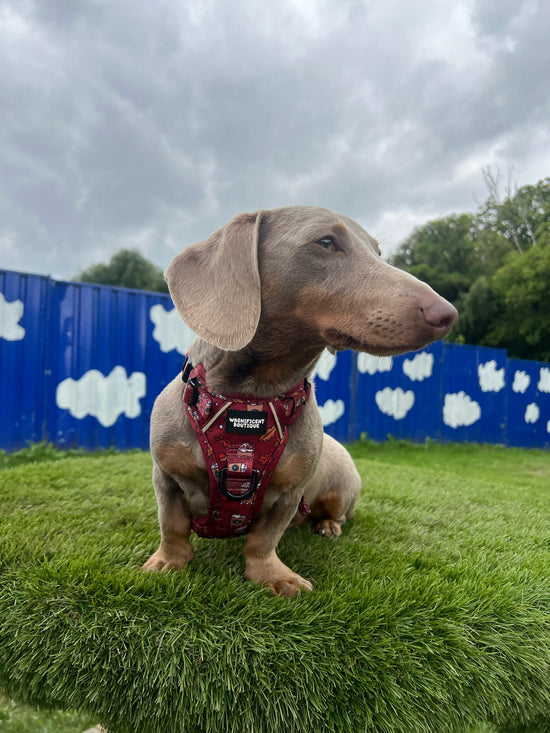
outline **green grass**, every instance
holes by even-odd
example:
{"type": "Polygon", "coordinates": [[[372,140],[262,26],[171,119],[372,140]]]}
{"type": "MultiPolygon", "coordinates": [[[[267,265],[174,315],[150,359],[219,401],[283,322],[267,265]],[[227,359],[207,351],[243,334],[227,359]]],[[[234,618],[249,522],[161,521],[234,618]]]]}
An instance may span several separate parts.
{"type": "Polygon", "coordinates": [[[139,567],[158,544],[156,509],[150,481],[150,457],[143,453],[57,457],[42,455],[25,464],[23,456],[0,472],[0,691],[0,731],[81,731],[93,721],[107,725],[112,733],[159,733],[211,731],[373,731],[401,733],[506,729],[550,731],[550,455],[542,452],[476,446],[357,443],[350,448],[365,482],[356,515],[340,540],[321,539],[304,526],[285,535],[278,548],[282,560],[314,583],[314,592],[291,599],[274,598],[243,580],[242,540],[194,540],[198,556],[185,571],[160,576],[140,573],[139,567]],[[65,722],[24,727],[9,722],[10,699],[32,705],[78,711],[83,717],[76,728],[65,722]]]}
{"type": "Polygon", "coordinates": [[[81,733],[93,726],[96,721],[91,718],[68,712],[39,709],[29,706],[17,704],[12,700],[8,700],[0,695],[0,731],[7,733],[81,733]]]}

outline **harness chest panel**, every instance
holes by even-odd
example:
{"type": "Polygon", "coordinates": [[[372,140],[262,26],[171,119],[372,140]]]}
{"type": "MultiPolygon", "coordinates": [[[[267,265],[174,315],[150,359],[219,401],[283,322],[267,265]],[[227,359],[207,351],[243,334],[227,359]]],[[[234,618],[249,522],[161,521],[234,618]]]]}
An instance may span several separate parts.
{"type": "MultiPolygon", "coordinates": [[[[309,385],[306,380],[285,394],[274,398],[259,398],[245,395],[225,396],[210,392],[207,387],[205,369],[201,363],[194,367],[187,362],[184,368],[183,379],[187,381],[183,396],[186,412],[202,450],[209,476],[209,507],[205,518],[192,519],[192,528],[200,537],[223,538],[244,535],[259,515],[267,487],[288,440],[288,425],[294,423],[309,397],[309,385]]],[[[309,514],[309,508],[302,498],[299,511],[309,514]]]]}

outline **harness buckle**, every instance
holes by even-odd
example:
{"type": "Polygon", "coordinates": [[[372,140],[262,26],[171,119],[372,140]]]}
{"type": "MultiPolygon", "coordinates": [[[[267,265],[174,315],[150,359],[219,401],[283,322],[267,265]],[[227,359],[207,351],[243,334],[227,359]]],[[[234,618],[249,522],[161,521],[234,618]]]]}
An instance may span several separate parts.
{"type": "Polygon", "coordinates": [[[228,488],[226,483],[227,479],[227,474],[228,468],[225,467],[220,470],[219,483],[220,490],[225,497],[232,500],[242,501],[250,498],[255,492],[257,488],[259,479],[260,471],[256,469],[252,469],[252,475],[250,478],[250,488],[245,493],[233,494],[228,488]]]}
{"type": "Polygon", "coordinates": [[[196,380],[195,376],[187,381],[184,393],[184,401],[191,407],[195,406],[198,400],[199,393],[199,389],[196,380]]]}
{"type": "Polygon", "coordinates": [[[187,356],[186,357],[184,364],[182,368],[182,380],[185,384],[187,382],[190,374],[193,369],[193,365],[187,356]]]}

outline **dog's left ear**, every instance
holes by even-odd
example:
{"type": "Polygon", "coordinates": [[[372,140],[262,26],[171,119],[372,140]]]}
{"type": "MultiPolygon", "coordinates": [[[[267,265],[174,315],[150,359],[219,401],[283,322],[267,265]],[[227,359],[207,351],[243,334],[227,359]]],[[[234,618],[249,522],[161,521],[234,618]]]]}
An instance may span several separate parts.
{"type": "Polygon", "coordinates": [[[172,299],[181,317],[196,334],[213,345],[225,350],[238,350],[247,345],[255,334],[261,311],[261,286],[258,268],[258,245],[259,229],[263,212],[237,214],[230,222],[206,239],[188,247],[172,261],[165,273],[172,299]]]}

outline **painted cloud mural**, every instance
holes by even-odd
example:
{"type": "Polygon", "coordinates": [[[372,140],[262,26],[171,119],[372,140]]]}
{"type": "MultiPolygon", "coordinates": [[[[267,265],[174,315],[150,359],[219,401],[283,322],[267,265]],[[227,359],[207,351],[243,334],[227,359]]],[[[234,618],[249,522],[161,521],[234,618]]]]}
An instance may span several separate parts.
{"type": "Polygon", "coordinates": [[[445,424],[453,428],[471,425],[481,418],[481,410],[479,404],[462,391],[454,394],[446,394],[445,397],[443,411],[443,420],[445,424]]]}
{"type": "Polygon", "coordinates": [[[312,374],[312,378],[318,377],[324,381],[328,380],[332,371],[336,365],[337,361],[337,354],[332,354],[326,349],[324,349],[316,365],[312,374]]]}
{"type": "Polygon", "coordinates": [[[328,399],[323,405],[319,405],[319,409],[322,418],[323,426],[326,426],[335,422],[342,417],[345,412],[345,405],[343,400],[336,400],[328,399]]]}
{"type": "Polygon", "coordinates": [[[195,336],[195,335],[182,319],[175,308],[167,312],[160,303],[151,307],[150,312],[150,319],[155,325],[153,332],[153,338],[159,343],[161,351],[166,353],[175,349],[182,355],[186,354],[195,336]]]}
{"type": "Polygon", "coordinates": [[[106,376],[97,370],[89,370],[78,380],[67,378],[58,384],[56,392],[56,403],[59,408],[68,410],[73,417],[81,419],[89,415],[94,416],[105,427],[111,427],[122,413],[129,418],[134,418],[141,414],[141,406],[139,400],[146,395],[146,377],[144,373],[134,371],[129,378],[123,366],[117,366],[106,376]]]}
{"type": "Polygon", "coordinates": [[[525,412],[524,419],[526,423],[532,423],[532,424],[537,422],[540,416],[540,409],[536,403],[530,403],[527,407],[525,412]]]}
{"type": "Polygon", "coordinates": [[[478,375],[480,387],[483,392],[498,392],[504,388],[505,384],[505,368],[497,369],[497,364],[495,360],[491,360],[478,366],[478,375]]]}
{"type": "Polygon", "coordinates": [[[421,381],[432,376],[434,360],[433,354],[425,352],[417,353],[412,359],[405,359],[403,363],[403,373],[412,381],[421,381]]]}
{"type": "Polygon", "coordinates": [[[405,391],[400,388],[392,389],[388,386],[382,390],[378,391],[375,396],[375,400],[378,407],[383,413],[392,417],[397,420],[403,419],[412,407],[416,398],[411,390],[405,391]]]}
{"type": "Polygon", "coordinates": [[[16,300],[9,302],[5,299],[4,295],[0,291],[0,337],[9,341],[13,341],[22,340],[25,336],[25,329],[18,323],[22,316],[24,311],[24,305],[22,301],[16,300]]]}
{"type": "Polygon", "coordinates": [[[385,357],[375,356],[365,353],[359,353],[357,357],[357,367],[360,373],[367,373],[371,376],[378,372],[386,372],[392,370],[393,361],[392,357],[385,357]]]}
{"type": "Polygon", "coordinates": [[[539,391],[546,393],[550,393],[550,368],[542,367],[539,374],[539,381],[537,387],[539,391]]]}
{"type": "Polygon", "coordinates": [[[514,379],[513,383],[512,388],[514,392],[524,394],[530,384],[530,377],[525,371],[521,370],[517,370],[514,374],[514,379]]]}

